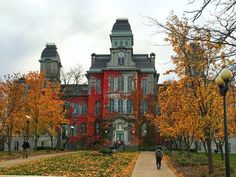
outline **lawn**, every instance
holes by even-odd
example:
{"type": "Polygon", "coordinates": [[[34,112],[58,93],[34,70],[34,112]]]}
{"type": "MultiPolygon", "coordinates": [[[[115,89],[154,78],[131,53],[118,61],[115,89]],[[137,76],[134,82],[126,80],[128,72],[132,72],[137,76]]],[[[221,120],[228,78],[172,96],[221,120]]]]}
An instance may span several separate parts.
{"type": "MultiPolygon", "coordinates": [[[[210,175],[208,173],[207,156],[206,158],[205,153],[191,153],[191,155],[190,159],[187,158],[187,154],[185,152],[182,156],[178,153],[180,152],[174,151],[172,155],[167,157],[167,160],[170,159],[168,162],[171,167],[180,175],[178,176],[189,177],[221,177],[225,176],[225,162],[221,160],[219,152],[218,154],[213,154],[214,166],[215,171],[214,174],[210,175]]],[[[230,162],[231,176],[236,176],[236,154],[230,154],[230,162]]]]}
{"type": "MultiPolygon", "coordinates": [[[[2,161],[12,159],[22,158],[23,154],[23,151],[12,151],[11,155],[9,155],[7,151],[4,151],[0,152],[0,161],[2,161]]],[[[30,156],[32,156],[44,154],[51,154],[64,152],[66,151],[54,150],[40,150],[38,151],[30,150],[30,156]]]]}
{"type": "Polygon", "coordinates": [[[113,154],[112,156],[99,154],[98,152],[94,151],[78,151],[77,153],[54,157],[49,159],[41,160],[24,164],[18,166],[7,168],[0,168],[0,175],[33,175],[56,176],[83,176],[90,177],[88,176],[95,177],[112,177],[116,176],[125,177],[130,177],[139,153],[137,152],[118,152],[113,154]]]}

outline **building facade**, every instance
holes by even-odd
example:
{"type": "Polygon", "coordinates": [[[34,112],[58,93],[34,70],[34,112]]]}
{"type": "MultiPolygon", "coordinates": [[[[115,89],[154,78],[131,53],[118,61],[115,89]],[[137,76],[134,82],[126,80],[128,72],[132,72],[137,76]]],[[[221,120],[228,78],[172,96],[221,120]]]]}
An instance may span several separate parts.
{"type": "MultiPolygon", "coordinates": [[[[89,84],[77,85],[62,85],[65,103],[66,115],[69,125],[64,126],[62,133],[62,139],[68,137],[70,142],[82,146],[88,146],[95,143],[101,143],[111,145],[118,142],[127,146],[136,146],[139,144],[138,131],[141,136],[147,135],[147,125],[144,120],[140,121],[141,117],[148,112],[150,101],[156,93],[156,85],[158,81],[158,74],[155,68],[155,54],[133,54],[133,48],[134,40],[132,31],[129,23],[127,19],[117,19],[110,34],[111,46],[109,54],[97,54],[93,53],[91,56],[91,66],[86,75],[89,84]],[[137,127],[137,122],[139,122],[140,128],[137,127]]],[[[55,81],[59,81],[60,77],[61,61],[55,44],[47,44],[41,55],[40,64],[40,70],[46,74],[46,78],[55,81]]]]}

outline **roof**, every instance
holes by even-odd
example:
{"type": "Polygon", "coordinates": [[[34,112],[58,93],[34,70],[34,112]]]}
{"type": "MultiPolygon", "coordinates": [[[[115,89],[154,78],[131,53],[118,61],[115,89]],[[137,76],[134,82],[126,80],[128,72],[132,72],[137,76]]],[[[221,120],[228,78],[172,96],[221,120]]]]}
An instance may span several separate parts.
{"type": "Polygon", "coordinates": [[[128,21],[128,19],[117,19],[114,25],[113,24],[112,32],[115,31],[131,31],[131,29],[130,25],[128,21]]]}
{"type": "Polygon", "coordinates": [[[64,93],[65,98],[66,97],[71,96],[75,96],[88,95],[88,84],[77,84],[79,85],[73,84],[65,84],[67,85],[62,84],[61,87],[64,93]]]}
{"type": "Polygon", "coordinates": [[[92,68],[101,69],[106,68],[107,63],[110,61],[111,57],[111,55],[95,55],[95,57],[92,63],[90,68],[92,68]]]}
{"type": "Polygon", "coordinates": [[[154,64],[149,57],[147,56],[149,55],[141,54],[135,54],[137,55],[133,55],[133,60],[136,64],[136,67],[141,69],[148,68],[153,68],[154,70],[155,66],[155,62],[154,64]]]}
{"type": "MultiPolygon", "coordinates": [[[[136,54],[132,56],[132,60],[133,60],[136,66],[135,69],[141,69],[141,71],[147,71],[151,69],[153,72],[155,69],[155,64],[153,60],[147,55],[149,54],[136,54]]],[[[111,59],[111,55],[93,55],[95,56],[93,60],[91,65],[90,70],[97,71],[101,70],[106,69],[107,65],[107,64],[110,60],[111,59]]],[[[130,68],[132,69],[134,69],[135,68],[130,68]]],[[[125,68],[128,69],[130,69],[129,68],[125,68]]],[[[116,68],[119,69],[121,68],[116,68]]],[[[113,69],[115,69],[114,67],[113,69]]]]}
{"type": "Polygon", "coordinates": [[[58,56],[57,49],[56,45],[54,44],[47,44],[45,49],[43,50],[41,54],[41,58],[44,57],[57,57],[58,56]]]}

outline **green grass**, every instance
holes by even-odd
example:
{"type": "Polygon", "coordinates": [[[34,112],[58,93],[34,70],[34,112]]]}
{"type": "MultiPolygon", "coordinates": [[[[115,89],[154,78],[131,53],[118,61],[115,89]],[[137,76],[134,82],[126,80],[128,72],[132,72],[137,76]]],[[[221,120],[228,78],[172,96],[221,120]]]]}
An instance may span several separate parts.
{"type": "MultiPolygon", "coordinates": [[[[188,166],[196,166],[196,168],[199,167],[208,165],[208,160],[205,154],[206,153],[197,152],[199,153],[192,153],[190,154],[190,158],[187,158],[187,153],[183,151],[183,153],[181,156],[178,151],[173,151],[171,156],[171,159],[177,162],[182,166],[186,166],[184,167],[188,168],[188,166]]],[[[211,175],[208,174],[208,171],[202,171],[202,174],[199,176],[212,176],[217,177],[224,176],[225,172],[225,162],[221,160],[221,158],[220,153],[216,154],[214,152],[213,157],[213,161],[214,165],[215,173],[211,175]]],[[[236,176],[236,154],[230,154],[230,164],[231,174],[232,176],[236,176]]],[[[166,152],[166,154],[169,154],[169,152],[166,152]]]]}
{"type": "Polygon", "coordinates": [[[107,155],[104,156],[94,151],[80,151],[74,154],[69,154],[55,157],[48,159],[43,160],[39,160],[35,162],[32,162],[9,168],[0,168],[0,175],[43,175],[48,176],[46,175],[55,176],[89,176],[97,177],[121,176],[130,176],[134,165],[136,160],[138,156],[138,152],[125,152],[115,153],[111,156],[107,155]]]}

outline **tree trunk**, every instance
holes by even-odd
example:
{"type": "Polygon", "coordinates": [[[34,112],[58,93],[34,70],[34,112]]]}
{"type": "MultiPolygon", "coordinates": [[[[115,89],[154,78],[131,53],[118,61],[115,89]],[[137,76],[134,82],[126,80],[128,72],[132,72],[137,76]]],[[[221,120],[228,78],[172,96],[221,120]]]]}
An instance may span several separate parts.
{"type": "Polygon", "coordinates": [[[169,145],[170,155],[172,155],[172,138],[170,136],[170,143],[169,141],[170,144],[169,145]]]}
{"type": "Polygon", "coordinates": [[[34,148],[32,149],[36,150],[37,148],[38,141],[40,137],[39,136],[35,136],[33,140],[34,140],[34,148]]]}
{"type": "Polygon", "coordinates": [[[202,142],[205,152],[206,157],[208,157],[208,151],[206,145],[206,141],[202,141],[202,142]]]}
{"type": "Polygon", "coordinates": [[[8,150],[8,154],[11,155],[11,138],[12,140],[11,136],[8,136],[7,141],[8,150]]]}
{"type": "Polygon", "coordinates": [[[179,150],[179,154],[182,155],[183,151],[182,141],[182,137],[181,137],[179,138],[178,138],[180,145],[179,150]]]}
{"type": "Polygon", "coordinates": [[[52,151],[54,147],[53,136],[48,135],[50,136],[51,144],[51,145],[52,151]]]}
{"type": "Polygon", "coordinates": [[[208,157],[208,166],[209,174],[212,174],[214,171],[213,160],[212,151],[212,147],[211,146],[212,142],[210,138],[207,138],[207,143],[208,157]]]}
{"type": "Polygon", "coordinates": [[[223,147],[224,143],[220,143],[219,146],[221,157],[222,162],[224,159],[223,147]]]}

